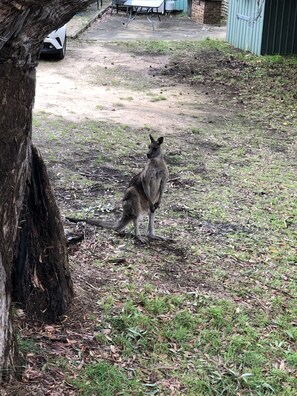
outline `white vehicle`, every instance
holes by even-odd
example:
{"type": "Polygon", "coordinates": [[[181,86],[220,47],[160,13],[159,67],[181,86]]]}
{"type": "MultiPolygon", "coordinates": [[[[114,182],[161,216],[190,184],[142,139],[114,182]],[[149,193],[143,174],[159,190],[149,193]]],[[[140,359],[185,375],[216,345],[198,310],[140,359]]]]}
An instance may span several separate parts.
{"type": "Polygon", "coordinates": [[[50,33],[44,41],[42,51],[41,49],[41,54],[43,54],[52,55],[58,59],[62,59],[65,57],[66,51],[67,38],[66,35],[66,25],[65,25],[60,28],[50,33]]]}

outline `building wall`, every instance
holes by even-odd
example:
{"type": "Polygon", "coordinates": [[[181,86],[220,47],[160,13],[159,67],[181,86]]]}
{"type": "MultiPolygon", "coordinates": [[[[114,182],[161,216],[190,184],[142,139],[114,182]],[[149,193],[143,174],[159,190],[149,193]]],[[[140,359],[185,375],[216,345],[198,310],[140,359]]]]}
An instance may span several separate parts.
{"type": "Polygon", "coordinates": [[[231,0],[222,0],[221,13],[222,22],[227,22],[228,13],[229,1],[231,0]]]}
{"type": "Polygon", "coordinates": [[[265,14],[262,39],[261,54],[297,54],[297,0],[266,0],[265,14]]]}
{"type": "Polygon", "coordinates": [[[179,11],[188,12],[188,8],[189,4],[188,5],[188,0],[175,0],[175,5],[174,9],[175,11],[179,11]]]}
{"type": "Polygon", "coordinates": [[[265,5],[266,0],[260,0],[259,2],[255,0],[230,0],[229,7],[227,29],[227,42],[228,42],[235,47],[259,55],[261,54],[261,48],[263,29],[263,25],[265,5]]]}
{"type": "Polygon", "coordinates": [[[221,8],[222,0],[193,0],[192,5],[192,18],[200,23],[207,24],[219,25],[221,22],[221,8]]]}

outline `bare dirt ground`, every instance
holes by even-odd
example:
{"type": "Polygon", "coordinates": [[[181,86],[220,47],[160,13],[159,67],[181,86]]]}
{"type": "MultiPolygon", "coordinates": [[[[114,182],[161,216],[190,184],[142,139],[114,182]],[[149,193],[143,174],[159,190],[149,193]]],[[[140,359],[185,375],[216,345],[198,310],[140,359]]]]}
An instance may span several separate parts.
{"type": "Polygon", "coordinates": [[[168,56],[136,56],[132,53],[119,52],[118,48],[119,44],[88,43],[78,47],[74,46],[69,48],[64,62],[41,62],[38,68],[38,80],[35,111],[43,111],[52,113],[73,121],[84,121],[89,119],[125,123],[134,127],[157,126],[160,131],[167,134],[176,129],[187,128],[192,122],[192,117],[201,114],[207,114],[207,107],[209,102],[204,95],[182,84],[155,76],[154,70],[166,67],[169,61],[168,56]],[[198,114],[194,104],[201,104],[201,109],[198,114]],[[125,78],[125,84],[121,83],[125,78]]]}

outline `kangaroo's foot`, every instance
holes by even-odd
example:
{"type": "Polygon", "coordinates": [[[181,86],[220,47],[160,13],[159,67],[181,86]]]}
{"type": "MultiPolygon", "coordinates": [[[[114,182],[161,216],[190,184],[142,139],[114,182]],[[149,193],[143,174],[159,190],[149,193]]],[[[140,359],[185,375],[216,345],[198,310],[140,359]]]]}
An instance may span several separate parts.
{"type": "Polygon", "coordinates": [[[140,235],[136,235],[138,236],[135,236],[136,240],[143,244],[147,244],[148,243],[148,239],[147,238],[140,235]]]}
{"type": "Polygon", "coordinates": [[[159,240],[166,241],[167,239],[167,238],[162,236],[158,236],[154,234],[150,233],[148,233],[147,236],[149,239],[159,240]]]}
{"type": "Polygon", "coordinates": [[[155,235],[156,234],[147,234],[147,237],[152,240],[156,240],[163,241],[169,243],[175,243],[177,242],[173,239],[167,237],[155,235]]]}

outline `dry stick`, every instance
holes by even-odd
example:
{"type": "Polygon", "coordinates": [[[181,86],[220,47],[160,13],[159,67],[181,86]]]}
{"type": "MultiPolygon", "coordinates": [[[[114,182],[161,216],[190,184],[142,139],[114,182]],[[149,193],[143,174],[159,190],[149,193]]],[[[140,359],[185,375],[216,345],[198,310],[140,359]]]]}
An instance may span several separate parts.
{"type": "Polygon", "coordinates": [[[89,283],[90,282],[84,281],[86,285],[87,285],[93,289],[99,292],[101,292],[101,290],[89,283]]]}

